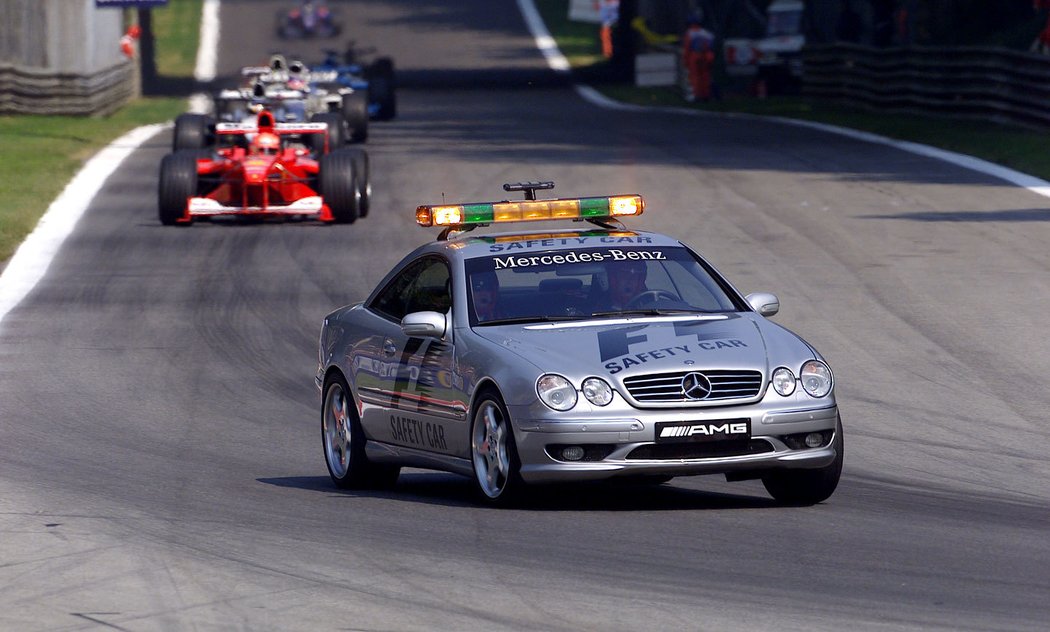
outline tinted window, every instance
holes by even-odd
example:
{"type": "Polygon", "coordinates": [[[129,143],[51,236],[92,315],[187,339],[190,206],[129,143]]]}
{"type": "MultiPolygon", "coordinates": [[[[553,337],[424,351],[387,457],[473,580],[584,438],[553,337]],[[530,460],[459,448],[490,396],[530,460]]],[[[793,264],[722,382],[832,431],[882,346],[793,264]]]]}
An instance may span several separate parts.
{"type": "Polygon", "coordinates": [[[423,311],[447,312],[451,305],[450,269],[444,260],[434,257],[426,257],[409,264],[380,292],[368,307],[399,322],[408,313],[423,311]]]}
{"type": "Polygon", "coordinates": [[[683,247],[651,247],[647,248],[598,248],[536,252],[527,254],[481,257],[466,261],[471,323],[479,324],[510,320],[579,318],[613,316],[629,312],[719,312],[746,309],[708,266],[683,247]]]}

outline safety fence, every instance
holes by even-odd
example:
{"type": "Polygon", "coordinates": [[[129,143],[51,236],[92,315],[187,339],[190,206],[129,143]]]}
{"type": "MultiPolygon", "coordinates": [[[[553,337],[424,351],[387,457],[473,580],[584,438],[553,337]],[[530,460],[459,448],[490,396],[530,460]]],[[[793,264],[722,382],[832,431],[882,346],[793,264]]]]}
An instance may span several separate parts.
{"type": "Polygon", "coordinates": [[[915,47],[882,49],[850,44],[808,46],[803,51],[804,76],[803,87],[804,94],[874,110],[990,120],[1034,127],[1050,127],[1050,57],[995,48],[955,47],[915,47]]]}
{"type": "Polygon", "coordinates": [[[117,109],[136,96],[138,85],[136,64],[126,61],[91,74],[72,74],[0,64],[0,114],[51,114],[74,115],[105,115],[117,109]]]}

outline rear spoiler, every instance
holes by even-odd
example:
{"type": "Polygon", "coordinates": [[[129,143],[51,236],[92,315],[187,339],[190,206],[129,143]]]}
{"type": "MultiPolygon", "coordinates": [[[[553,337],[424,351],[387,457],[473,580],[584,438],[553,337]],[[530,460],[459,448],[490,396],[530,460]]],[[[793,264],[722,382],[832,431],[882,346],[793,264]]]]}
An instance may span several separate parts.
{"type": "MultiPolygon", "coordinates": [[[[275,123],[272,128],[273,132],[279,134],[311,134],[326,133],[329,126],[325,123],[275,123]]],[[[241,135],[258,133],[260,129],[257,123],[236,123],[222,122],[215,125],[216,134],[233,135],[241,135]]]]}

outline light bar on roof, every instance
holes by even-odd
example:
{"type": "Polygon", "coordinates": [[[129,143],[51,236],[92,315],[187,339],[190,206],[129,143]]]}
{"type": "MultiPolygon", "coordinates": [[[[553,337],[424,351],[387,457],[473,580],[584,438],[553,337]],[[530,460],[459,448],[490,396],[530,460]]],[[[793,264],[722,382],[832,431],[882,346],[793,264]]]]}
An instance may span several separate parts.
{"type": "Polygon", "coordinates": [[[495,223],[536,221],[566,219],[603,219],[641,214],[644,209],[644,201],[640,195],[625,195],[623,196],[575,198],[544,200],[506,201],[491,203],[473,203],[454,205],[422,205],[416,208],[416,222],[423,227],[482,225],[495,223]]]}

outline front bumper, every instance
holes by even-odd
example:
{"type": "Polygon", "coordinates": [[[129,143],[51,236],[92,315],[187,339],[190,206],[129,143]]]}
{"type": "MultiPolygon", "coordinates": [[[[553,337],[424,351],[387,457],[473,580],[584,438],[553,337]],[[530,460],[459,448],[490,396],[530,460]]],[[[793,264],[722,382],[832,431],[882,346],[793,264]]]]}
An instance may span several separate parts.
{"type": "Polygon", "coordinates": [[[645,415],[632,418],[597,419],[524,419],[511,410],[511,418],[515,420],[515,438],[520,459],[522,478],[528,482],[551,482],[596,480],[622,476],[645,475],[664,475],[677,476],[726,473],[744,473],[772,469],[805,469],[826,467],[835,461],[834,434],[839,417],[838,405],[832,404],[819,407],[769,411],[751,415],[751,431],[749,439],[734,442],[670,443],[656,441],[656,423],[692,421],[703,422],[748,416],[745,411],[711,409],[684,414],[679,411],[646,411],[645,415]],[[556,457],[561,446],[582,446],[589,452],[585,460],[569,461],[556,457]],[[798,438],[810,433],[823,433],[825,440],[816,448],[800,446],[798,438]]]}

